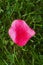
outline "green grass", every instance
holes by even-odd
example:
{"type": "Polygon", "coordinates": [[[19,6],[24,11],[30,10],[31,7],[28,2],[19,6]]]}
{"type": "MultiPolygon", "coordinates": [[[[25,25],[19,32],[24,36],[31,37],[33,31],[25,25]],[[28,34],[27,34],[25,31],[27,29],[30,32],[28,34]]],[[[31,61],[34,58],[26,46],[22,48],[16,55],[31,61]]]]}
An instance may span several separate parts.
{"type": "Polygon", "coordinates": [[[43,0],[0,0],[0,65],[43,65],[43,0]],[[15,20],[16,19],[22,19],[26,21],[29,26],[33,28],[36,32],[36,35],[32,38],[31,39],[26,46],[22,47],[20,47],[14,44],[12,40],[10,38],[8,34],[8,30],[13,20],[15,20]]]}

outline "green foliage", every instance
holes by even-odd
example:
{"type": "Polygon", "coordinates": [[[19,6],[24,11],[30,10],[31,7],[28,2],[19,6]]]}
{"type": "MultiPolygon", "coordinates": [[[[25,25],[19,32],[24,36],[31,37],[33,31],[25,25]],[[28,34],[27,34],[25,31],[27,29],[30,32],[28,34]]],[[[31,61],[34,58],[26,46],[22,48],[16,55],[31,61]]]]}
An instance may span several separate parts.
{"type": "Polygon", "coordinates": [[[0,0],[0,65],[43,65],[43,0],[0,0]],[[14,44],[10,38],[8,34],[8,30],[11,24],[14,19],[22,19],[26,21],[29,26],[30,24],[30,28],[31,27],[36,31],[36,35],[32,38],[31,39],[26,46],[22,47],[20,47],[14,44]]]}

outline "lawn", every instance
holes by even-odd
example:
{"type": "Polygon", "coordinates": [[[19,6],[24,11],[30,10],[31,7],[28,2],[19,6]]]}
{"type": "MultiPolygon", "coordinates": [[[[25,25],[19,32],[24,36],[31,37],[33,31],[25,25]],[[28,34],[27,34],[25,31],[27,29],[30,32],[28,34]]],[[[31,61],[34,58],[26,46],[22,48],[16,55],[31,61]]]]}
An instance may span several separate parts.
{"type": "Polygon", "coordinates": [[[43,0],[0,0],[0,65],[43,65],[43,0]],[[21,19],[25,20],[28,25],[33,29],[36,31],[36,35],[33,37],[31,39],[24,47],[17,46],[17,45],[13,43],[13,42],[9,36],[8,33],[9,27],[10,27],[13,20],[15,20],[16,19],[21,19]]]}

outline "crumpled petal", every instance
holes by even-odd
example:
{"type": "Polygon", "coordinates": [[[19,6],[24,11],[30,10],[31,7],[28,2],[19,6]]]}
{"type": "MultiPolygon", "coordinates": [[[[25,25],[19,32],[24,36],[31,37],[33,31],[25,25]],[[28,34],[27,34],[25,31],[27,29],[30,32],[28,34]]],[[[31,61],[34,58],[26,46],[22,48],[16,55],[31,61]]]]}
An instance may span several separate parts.
{"type": "Polygon", "coordinates": [[[28,26],[27,23],[23,20],[14,20],[12,23],[10,28],[9,29],[8,33],[10,37],[13,41],[13,42],[19,46],[25,46],[32,36],[33,37],[35,35],[35,31],[28,26]]]}

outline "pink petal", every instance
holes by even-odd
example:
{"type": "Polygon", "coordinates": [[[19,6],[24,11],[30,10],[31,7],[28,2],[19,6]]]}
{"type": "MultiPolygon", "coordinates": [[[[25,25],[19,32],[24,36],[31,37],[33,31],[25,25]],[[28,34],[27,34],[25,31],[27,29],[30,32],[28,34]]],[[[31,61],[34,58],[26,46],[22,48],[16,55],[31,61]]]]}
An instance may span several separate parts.
{"type": "Polygon", "coordinates": [[[31,40],[29,39],[35,35],[35,31],[29,27],[25,21],[23,20],[14,20],[12,23],[10,28],[8,32],[9,35],[13,41],[13,42],[19,46],[23,46],[27,44],[28,40],[31,40]]]}

